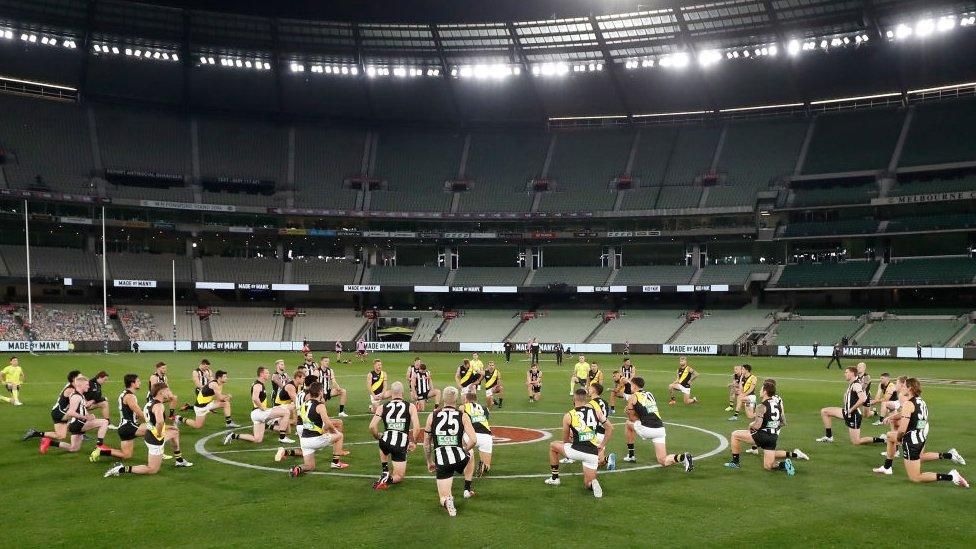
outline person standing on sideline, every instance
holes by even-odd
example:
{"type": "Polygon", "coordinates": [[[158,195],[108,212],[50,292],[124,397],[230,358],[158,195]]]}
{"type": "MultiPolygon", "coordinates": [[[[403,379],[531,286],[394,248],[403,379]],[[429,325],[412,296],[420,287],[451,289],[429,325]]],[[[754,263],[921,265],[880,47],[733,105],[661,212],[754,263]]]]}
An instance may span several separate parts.
{"type": "Polygon", "coordinates": [[[922,356],[922,349],[921,342],[917,340],[916,347],[917,360],[921,360],[922,356]]]}
{"type": "Polygon", "coordinates": [[[540,345],[537,339],[533,337],[528,344],[528,350],[531,356],[531,363],[538,363],[539,359],[540,345]]]}
{"type": "Polygon", "coordinates": [[[818,356],[819,341],[814,341],[813,346],[813,357],[815,360],[818,356]]]}
{"type": "Polygon", "coordinates": [[[843,351],[843,347],[838,341],[833,347],[831,359],[828,363],[826,368],[829,370],[832,364],[836,363],[838,365],[838,369],[843,369],[840,359],[843,351]]]}
{"type": "Polygon", "coordinates": [[[554,349],[556,361],[557,366],[561,366],[563,362],[564,348],[563,344],[560,342],[558,342],[554,349]]]}
{"type": "Polygon", "coordinates": [[[505,362],[510,363],[511,358],[511,354],[513,346],[514,346],[510,339],[508,339],[503,343],[503,347],[505,358],[505,362]]]}

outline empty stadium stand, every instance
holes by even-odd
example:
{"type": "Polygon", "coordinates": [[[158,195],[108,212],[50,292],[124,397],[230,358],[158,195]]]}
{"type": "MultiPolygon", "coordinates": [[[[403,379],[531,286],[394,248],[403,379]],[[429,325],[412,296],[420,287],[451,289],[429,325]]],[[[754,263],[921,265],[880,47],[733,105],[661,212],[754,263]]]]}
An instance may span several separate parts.
{"type": "Polygon", "coordinates": [[[605,285],[612,271],[608,268],[598,267],[543,267],[536,270],[529,286],[548,286],[554,284],[583,285],[605,285]]]}
{"type": "Polygon", "coordinates": [[[370,211],[437,211],[446,212],[450,210],[453,194],[444,190],[445,182],[457,178],[464,139],[462,135],[443,132],[403,131],[381,132],[376,157],[376,170],[372,175],[388,182],[388,189],[371,192],[370,211]]]}
{"type": "MultiPolygon", "coordinates": [[[[194,279],[192,271],[192,260],[184,256],[164,254],[140,253],[108,253],[108,266],[112,278],[130,280],[171,280],[173,272],[173,261],[175,261],[176,275],[177,282],[188,282],[194,279]]],[[[102,275],[99,271],[98,278],[102,275]]]]}
{"type": "Polygon", "coordinates": [[[578,131],[555,134],[555,147],[549,172],[549,178],[555,181],[555,189],[543,194],[539,209],[546,212],[575,210],[608,211],[613,209],[616,198],[616,191],[608,186],[611,180],[625,171],[633,139],[632,132],[606,130],[602,131],[578,131]]]}
{"type": "Polygon", "coordinates": [[[293,320],[292,339],[297,340],[342,341],[350,341],[361,331],[366,321],[354,311],[342,309],[329,309],[309,308],[301,311],[293,320]]]}
{"type": "Polygon", "coordinates": [[[815,263],[791,264],[786,266],[777,283],[778,287],[848,287],[867,286],[878,267],[878,263],[874,261],[866,261],[852,260],[838,263],[815,263]]]}
{"type": "Polygon", "coordinates": [[[705,207],[735,206],[755,204],[755,192],[766,188],[777,178],[792,174],[808,127],[808,121],[780,121],[748,122],[729,124],[716,171],[726,175],[725,185],[711,187],[705,203],[705,207]]]}
{"type": "MultiPolygon", "coordinates": [[[[664,186],[687,186],[692,184],[697,176],[710,169],[722,131],[721,127],[698,127],[690,126],[678,129],[675,142],[668,161],[668,167],[662,181],[664,186]]],[[[696,201],[680,207],[697,207],[696,201]]]]}
{"type": "Polygon", "coordinates": [[[283,281],[284,263],[274,258],[253,258],[207,257],[202,260],[204,281],[215,282],[258,283],[279,283],[283,281]]]}
{"type": "Polygon", "coordinates": [[[927,319],[913,320],[903,317],[898,320],[887,320],[871,323],[868,329],[860,335],[857,342],[861,345],[872,346],[876,345],[881,346],[912,345],[919,340],[923,346],[932,346],[941,347],[946,345],[956,333],[966,325],[966,321],[958,320],[943,320],[927,319]]]}
{"type": "Polygon", "coordinates": [[[903,111],[886,110],[882,110],[828,114],[817,117],[814,131],[803,168],[803,174],[832,173],[866,170],[878,170],[887,168],[903,125],[905,115],[903,111]]]}
{"type": "Polygon", "coordinates": [[[218,176],[265,179],[275,181],[277,186],[283,186],[287,180],[288,133],[284,127],[253,120],[208,117],[199,119],[198,123],[201,177],[218,176]]]}
{"type": "Polygon", "coordinates": [[[719,344],[732,343],[744,334],[752,330],[763,331],[773,321],[772,316],[773,310],[750,307],[735,310],[707,309],[701,318],[689,323],[672,341],[679,344],[719,344]]]}
{"type": "Polygon", "coordinates": [[[184,117],[157,111],[106,105],[98,105],[94,107],[99,148],[105,169],[115,169],[154,172],[164,174],[192,176],[191,132],[188,120],[184,117]]]}
{"type": "Polygon", "coordinates": [[[884,232],[888,233],[897,232],[946,230],[968,229],[976,228],[976,214],[963,213],[923,216],[898,218],[890,220],[884,232]]]}
{"type": "Polygon", "coordinates": [[[658,265],[656,266],[624,266],[619,269],[613,281],[614,285],[657,285],[688,284],[695,272],[695,268],[691,266],[658,265]]]}
{"type": "Polygon", "coordinates": [[[592,338],[591,343],[633,343],[662,344],[668,341],[671,337],[686,321],[685,311],[666,309],[645,310],[629,309],[619,312],[618,318],[610,321],[592,338]]]}
{"type": "Polygon", "coordinates": [[[855,234],[868,234],[877,232],[880,222],[870,219],[845,219],[826,222],[791,222],[787,224],[782,232],[782,236],[789,237],[825,236],[855,234]]]}
{"type": "Polygon", "coordinates": [[[539,341],[548,342],[580,343],[584,341],[603,321],[602,312],[589,310],[549,310],[537,312],[536,317],[522,324],[513,336],[513,340],[523,342],[536,337],[539,341]]]}
{"type": "Polygon", "coordinates": [[[345,188],[343,184],[346,178],[361,174],[366,135],[364,131],[348,130],[307,126],[295,126],[295,179],[294,183],[295,203],[296,207],[319,207],[349,209],[356,207],[358,191],[345,188]]]}
{"type": "MultiPolygon", "coordinates": [[[[176,339],[182,341],[203,340],[201,324],[195,310],[188,310],[183,307],[177,307],[176,314],[176,339]]],[[[152,317],[162,340],[169,340],[173,338],[173,311],[171,307],[165,306],[158,306],[138,305],[138,311],[152,317]]]]}
{"type": "Polygon", "coordinates": [[[244,307],[228,307],[224,306],[217,309],[209,318],[211,333],[214,341],[234,341],[238,340],[259,341],[280,341],[283,331],[284,317],[270,308],[244,307]]]}
{"type": "Polygon", "coordinates": [[[460,312],[459,316],[448,322],[439,341],[448,342],[501,342],[510,333],[521,320],[516,311],[510,310],[490,310],[468,309],[460,312]]]}
{"type": "Polygon", "coordinates": [[[967,175],[959,177],[941,179],[943,178],[923,179],[900,178],[898,184],[891,189],[888,194],[890,196],[904,196],[934,193],[968,191],[976,190],[976,175],[967,175]]]}
{"type": "Polygon", "coordinates": [[[867,203],[878,196],[877,184],[867,184],[866,185],[838,186],[828,188],[808,189],[796,189],[793,201],[791,205],[795,207],[814,206],[825,206],[841,204],[852,204],[867,203]]]}
{"type": "Polygon", "coordinates": [[[452,284],[458,286],[521,286],[529,273],[527,269],[516,267],[462,267],[457,269],[452,284]]]}
{"type": "Polygon", "coordinates": [[[758,274],[771,273],[776,269],[776,265],[760,264],[736,264],[734,265],[710,265],[702,269],[701,274],[696,282],[698,284],[719,284],[742,285],[747,284],[754,273],[758,274]]]}
{"type": "Polygon", "coordinates": [[[770,344],[787,345],[809,345],[815,343],[827,346],[840,341],[844,337],[851,337],[863,326],[863,322],[856,320],[834,320],[830,319],[816,320],[802,320],[792,319],[778,322],[772,335],[768,340],[770,344]]]}
{"type": "Polygon", "coordinates": [[[970,99],[938,103],[917,105],[899,163],[900,166],[912,166],[976,160],[976,121],[976,101],[970,99]]]}
{"type": "Polygon", "coordinates": [[[403,286],[422,285],[444,285],[449,272],[447,268],[422,266],[383,266],[377,265],[366,270],[363,279],[364,284],[403,286]]]}
{"type": "Polygon", "coordinates": [[[976,259],[966,256],[958,257],[934,257],[893,259],[887,266],[878,283],[880,285],[904,285],[973,284],[976,277],[976,259]]]}
{"type": "MultiPolygon", "coordinates": [[[[94,279],[102,279],[101,257],[79,249],[31,246],[31,276],[36,277],[94,279]]],[[[26,249],[22,246],[0,245],[0,252],[11,276],[20,277],[27,277],[27,270],[26,249]]]]}
{"type": "Polygon", "coordinates": [[[318,259],[307,258],[292,260],[292,282],[298,284],[317,284],[321,285],[344,284],[355,284],[359,265],[353,260],[318,259]]]}
{"type": "Polygon", "coordinates": [[[541,175],[550,140],[549,134],[523,132],[472,133],[465,177],[473,182],[473,189],[461,193],[459,205],[461,212],[526,212],[531,209],[533,197],[526,189],[529,180],[541,175]]]}

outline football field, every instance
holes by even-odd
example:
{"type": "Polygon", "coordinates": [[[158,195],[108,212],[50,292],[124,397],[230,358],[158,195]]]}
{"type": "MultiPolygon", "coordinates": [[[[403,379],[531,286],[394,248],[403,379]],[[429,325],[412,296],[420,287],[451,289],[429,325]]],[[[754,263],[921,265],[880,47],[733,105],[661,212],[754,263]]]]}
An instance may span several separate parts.
{"type": "MultiPolygon", "coordinates": [[[[178,470],[167,460],[157,476],[102,477],[115,460],[88,461],[94,440],[75,455],[53,448],[45,455],[38,454],[38,439],[20,442],[26,428],[51,429],[49,412],[69,370],[78,369],[90,376],[104,368],[111,376],[105,388],[114,424],[118,421],[117,397],[124,373],[138,373],[142,379],[141,405],[155,361],[167,361],[172,388],[185,403],[192,395],[191,371],[203,357],[229,373],[234,419],[249,432],[249,391],[256,367],[284,357],[291,371],[302,361],[299,353],[147,353],[116,355],[19,355],[27,377],[20,408],[0,403],[0,487],[4,524],[0,546],[258,546],[313,543],[340,546],[590,547],[711,546],[970,546],[976,534],[976,494],[947,482],[914,485],[907,481],[901,460],[895,460],[894,476],[880,477],[870,471],[882,463],[882,445],[851,446],[843,423],[835,419],[833,445],[813,442],[824,433],[818,411],[825,406],[840,406],[846,383],[840,370],[825,371],[826,359],[794,358],[688,357],[701,374],[692,387],[701,404],[667,406],[667,385],[675,378],[676,356],[634,356],[634,362],[662,409],[669,453],[690,451],[697,457],[694,472],[656,466],[650,442],[637,441],[637,463],[621,463],[617,472],[599,472],[605,496],[598,500],[582,487],[579,464],[562,466],[562,486],[548,486],[548,441],[560,437],[561,415],[570,409],[569,380],[572,358],[561,366],[545,360],[542,401],[529,404],[524,384],[527,362],[522,354],[506,365],[501,355],[482,355],[501,362],[504,408],[491,411],[491,425],[498,430],[491,476],[474,480],[475,498],[461,499],[462,478],[454,479],[458,516],[452,519],[439,507],[435,486],[419,449],[409,456],[406,481],[384,492],[370,489],[380,470],[376,445],[369,434],[365,377],[369,363],[334,364],[339,383],[350,391],[345,428],[350,467],[334,474],[328,468],[329,451],[318,456],[318,472],[293,479],[286,473],[292,457],[275,464],[276,437],[268,436],[260,446],[238,440],[222,446],[225,428],[220,414],[213,414],[202,429],[181,428],[183,453],[195,466],[178,470]],[[741,470],[727,470],[729,432],[746,427],[748,420],[728,421],[726,407],[732,364],[750,361],[759,379],[776,378],[789,421],[779,438],[779,449],[802,448],[812,459],[798,462],[796,476],[764,471],[758,457],[743,453],[741,470]]],[[[976,464],[976,433],[971,424],[976,395],[976,372],[970,362],[866,360],[876,381],[882,372],[921,377],[931,426],[926,450],[943,451],[951,447],[976,464]]],[[[423,355],[438,388],[453,383],[454,370],[464,354],[423,355]]],[[[403,380],[413,353],[381,353],[390,381],[403,380]]],[[[625,456],[623,403],[618,401],[610,450],[625,456]]],[[[924,463],[923,470],[941,472],[956,468],[973,483],[972,467],[940,461],[924,463]]],[[[620,356],[593,355],[609,381],[620,356]]],[[[145,463],[146,446],[138,439],[132,464],[145,463]]],[[[872,436],[883,431],[867,422],[861,432],[872,436]]],[[[118,448],[118,436],[112,431],[105,443],[118,448]]],[[[337,401],[328,402],[329,415],[335,416],[337,401]]]]}

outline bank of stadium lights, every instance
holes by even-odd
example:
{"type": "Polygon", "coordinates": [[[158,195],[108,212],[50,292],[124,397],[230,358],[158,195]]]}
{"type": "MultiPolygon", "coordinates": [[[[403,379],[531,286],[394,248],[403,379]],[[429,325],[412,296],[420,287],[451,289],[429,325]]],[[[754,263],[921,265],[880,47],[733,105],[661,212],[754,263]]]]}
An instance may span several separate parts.
{"type": "MultiPolygon", "coordinates": [[[[219,63],[220,65],[227,68],[261,70],[271,70],[271,65],[269,62],[261,60],[253,60],[237,58],[219,57],[219,63]]],[[[207,64],[209,65],[214,64],[209,61],[213,58],[207,57],[207,64]]],[[[201,57],[201,64],[203,64],[202,60],[205,58],[201,57]]]]}
{"type": "Polygon", "coordinates": [[[178,54],[151,48],[145,49],[133,47],[122,47],[112,44],[97,43],[92,46],[94,54],[118,56],[123,55],[131,58],[146,59],[158,61],[179,62],[180,58],[178,54]]]}
{"type": "MultiPolygon", "coordinates": [[[[449,72],[450,76],[463,79],[502,79],[513,76],[517,76],[521,74],[521,68],[515,65],[501,64],[476,64],[474,65],[460,65],[451,68],[449,72]]],[[[439,69],[428,69],[428,72],[433,71],[435,76],[439,74],[439,69]]]]}
{"type": "Polygon", "coordinates": [[[546,63],[536,64],[531,66],[531,73],[535,76],[562,76],[568,74],[570,71],[570,67],[567,63],[559,62],[548,62],[546,63]]]}
{"type": "Polygon", "coordinates": [[[905,23],[898,24],[893,29],[888,29],[885,33],[886,39],[899,41],[904,40],[914,37],[921,39],[927,38],[935,34],[948,32],[954,29],[958,26],[963,27],[973,26],[976,22],[976,15],[970,13],[961,15],[958,20],[955,16],[944,16],[937,19],[929,18],[924,18],[917,21],[912,25],[905,23]]]}
{"type": "MultiPolygon", "coordinates": [[[[354,65],[326,64],[313,64],[308,67],[309,73],[338,76],[357,76],[359,73],[359,68],[354,65]]],[[[298,63],[293,63],[290,68],[291,72],[305,72],[305,66],[298,63]]]]}
{"type": "MultiPolygon", "coordinates": [[[[76,42],[70,38],[61,39],[57,37],[45,35],[38,36],[37,34],[29,32],[20,33],[20,40],[32,44],[38,43],[42,45],[54,47],[62,47],[66,49],[77,49],[76,42]]],[[[2,30],[0,34],[4,39],[14,39],[14,32],[11,30],[2,30]]]]}

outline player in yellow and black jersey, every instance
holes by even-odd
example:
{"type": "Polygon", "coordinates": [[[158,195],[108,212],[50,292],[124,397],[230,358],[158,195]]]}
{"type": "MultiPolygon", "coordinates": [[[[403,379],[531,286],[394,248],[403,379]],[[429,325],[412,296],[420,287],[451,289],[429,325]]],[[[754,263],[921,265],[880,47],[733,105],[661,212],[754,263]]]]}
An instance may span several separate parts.
{"type": "Polygon", "coordinates": [[[179,429],[166,427],[165,420],[166,403],[170,401],[170,391],[166,383],[158,383],[150,389],[150,399],[143,410],[147,426],[144,438],[148,451],[148,461],[146,465],[130,466],[118,463],[105,473],[105,477],[129,474],[153,475],[159,471],[164,455],[164,444],[170,442],[175,458],[174,467],[190,467],[194,465],[182,456],[179,444],[179,429]]]}
{"type": "Polygon", "coordinates": [[[562,423],[562,441],[550,443],[549,459],[551,474],[545,481],[547,485],[560,486],[559,469],[560,457],[582,462],[584,487],[593,492],[594,497],[600,498],[604,495],[602,488],[596,477],[599,464],[599,455],[608,443],[613,432],[613,426],[602,412],[589,404],[590,397],[586,389],[577,389],[574,393],[574,407],[564,415],[562,423]],[[606,430],[602,439],[598,439],[597,429],[600,425],[606,430]]]}
{"type": "Polygon", "coordinates": [[[223,388],[227,381],[228,375],[226,371],[218,370],[214,375],[214,379],[207,379],[205,383],[197,392],[193,407],[195,416],[192,420],[179,415],[175,417],[175,423],[189,426],[197,429],[202,428],[210,412],[219,408],[223,409],[226,427],[231,428],[241,427],[233,421],[231,415],[231,407],[230,403],[231,395],[223,393],[223,388]]]}
{"type": "Polygon", "coordinates": [[[700,375],[689,365],[685,356],[679,358],[679,365],[675,381],[668,386],[669,392],[669,405],[675,405],[675,390],[679,391],[683,393],[683,402],[686,404],[694,404],[698,402],[698,398],[691,395],[691,383],[700,375]]]}
{"type": "Polygon", "coordinates": [[[501,380],[501,373],[493,361],[489,361],[484,371],[484,375],[483,379],[487,408],[491,409],[493,405],[497,405],[498,408],[502,408],[504,395],[501,380]]]}
{"type": "Polygon", "coordinates": [[[390,394],[387,388],[387,375],[383,368],[382,360],[377,359],[373,361],[373,366],[371,370],[366,376],[366,385],[370,400],[370,412],[373,413],[382,405],[383,401],[390,398],[390,394]]]}
{"type": "Polygon", "coordinates": [[[742,369],[740,365],[734,365],[733,368],[732,381],[728,384],[729,394],[728,406],[723,410],[726,412],[731,412],[735,409],[739,391],[741,387],[742,375],[742,369]]]}
{"type": "Polygon", "coordinates": [[[272,407],[270,397],[267,392],[267,382],[271,375],[267,367],[258,367],[256,379],[252,384],[250,394],[252,409],[250,416],[252,423],[252,434],[231,432],[226,435],[223,442],[226,446],[233,440],[243,440],[255,443],[263,443],[267,422],[273,421],[287,424],[290,415],[288,410],[282,407],[272,407]]]}
{"type": "Polygon", "coordinates": [[[455,378],[456,384],[460,392],[464,394],[472,388],[476,389],[480,382],[483,372],[477,369],[469,360],[465,359],[459,366],[455,374],[455,378]]]}
{"type": "Polygon", "coordinates": [[[755,410],[757,402],[757,397],[756,393],[758,381],[757,377],[752,371],[752,366],[748,364],[743,364],[740,368],[740,386],[736,400],[735,410],[732,416],[727,420],[732,421],[738,420],[740,410],[744,405],[747,418],[752,419],[755,417],[755,410]]]}
{"type": "MultiPolygon", "coordinates": [[[[490,417],[489,409],[477,403],[477,392],[469,392],[464,397],[463,411],[470,420],[476,434],[476,446],[478,450],[480,463],[477,469],[479,477],[487,475],[492,467],[493,438],[489,421],[490,417]]],[[[467,481],[464,490],[471,493],[464,496],[469,497],[475,494],[467,481]]]]}
{"type": "Polygon", "coordinates": [[[663,467],[668,467],[679,463],[683,465],[686,473],[692,471],[694,467],[692,454],[687,452],[668,454],[666,443],[666,430],[653,394],[645,388],[644,378],[635,377],[632,381],[635,392],[633,396],[629,399],[625,410],[628,418],[626,425],[626,439],[628,454],[623,460],[629,462],[636,462],[635,445],[638,436],[643,440],[650,440],[654,447],[656,460],[663,467]]]}

